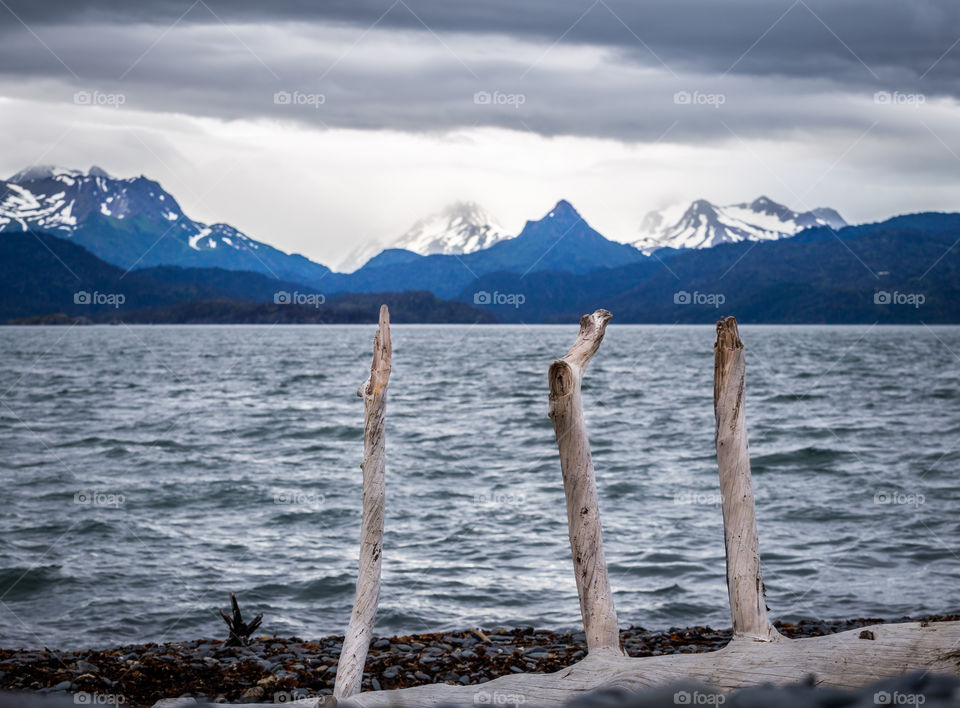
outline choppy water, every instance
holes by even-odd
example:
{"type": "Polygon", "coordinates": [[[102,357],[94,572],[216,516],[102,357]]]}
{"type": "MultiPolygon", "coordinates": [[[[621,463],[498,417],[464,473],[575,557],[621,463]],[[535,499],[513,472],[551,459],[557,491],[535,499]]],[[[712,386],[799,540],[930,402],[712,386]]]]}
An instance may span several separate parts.
{"type": "MultiPolygon", "coordinates": [[[[216,612],[233,590],[250,613],[263,610],[265,632],[312,637],[343,631],[352,601],[359,527],[362,404],[355,391],[368,372],[373,327],[128,327],[0,328],[0,646],[71,646],[221,636],[225,630],[216,612]]],[[[917,615],[960,608],[960,327],[742,327],[748,354],[747,411],[768,602],[775,618],[917,615]]],[[[546,367],[571,344],[577,327],[395,326],[388,418],[388,505],[379,632],[413,632],[479,626],[525,625],[567,629],[579,623],[557,454],[547,410],[546,367]]],[[[656,627],[701,623],[728,626],[721,520],[713,443],[711,326],[613,326],[586,376],[584,394],[613,584],[621,623],[656,627]]]]}

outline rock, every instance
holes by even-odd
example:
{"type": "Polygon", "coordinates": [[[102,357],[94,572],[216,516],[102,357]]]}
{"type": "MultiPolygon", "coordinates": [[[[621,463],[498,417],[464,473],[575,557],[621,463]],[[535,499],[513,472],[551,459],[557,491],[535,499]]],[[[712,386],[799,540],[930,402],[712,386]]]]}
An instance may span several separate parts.
{"type": "Polygon", "coordinates": [[[82,660],[78,660],[76,664],[77,670],[81,673],[99,673],[100,671],[98,666],[89,662],[82,660]]]}
{"type": "Polygon", "coordinates": [[[247,699],[251,698],[256,699],[262,698],[265,693],[263,686],[255,686],[245,690],[242,695],[242,698],[247,699]]]}

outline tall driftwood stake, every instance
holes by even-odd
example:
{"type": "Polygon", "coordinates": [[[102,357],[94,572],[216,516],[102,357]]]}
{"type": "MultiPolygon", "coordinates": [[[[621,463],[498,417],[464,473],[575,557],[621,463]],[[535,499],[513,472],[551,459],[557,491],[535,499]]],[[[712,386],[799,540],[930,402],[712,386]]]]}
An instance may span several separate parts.
{"type": "Polygon", "coordinates": [[[392,349],[387,305],[381,305],[378,330],[374,340],[372,365],[369,379],[358,389],[358,396],[363,397],[365,412],[364,439],[364,454],[361,466],[363,476],[361,542],[355,601],[339,660],[333,695],[336,699],[345,698],[360,692],[362,676],[371,638],[380,590],[385,490],[385,417],[386,389],[391,369],[392,349]]]}
{"type": "Polygon", "coordinates": [[[726,555],[726,571],[729,601],[735,638],[744,638],[756,641],[770,641],[781,637],[768,620],[763,586],[744,408],[745,372],[745,357],[735,318],[729,316],[717,323],[717,338],[714,348],[715,361],[714,406],[716,422],[715,439],[719,470],[726,555]]]}
{"type": "Polygon", "coordinates": [[[577,340],[565,356],[551,364],[549,371],[549,415],[552,419],[559,450],[567,508],[569,535],[582,617],[589,651],[612,649],[620,652],[619,628],[604,554],[594,471],[582,409],[581,384],[584,371],[602,342],[607,324],[613,315],[602,309],[581,318],[577,340]]]}

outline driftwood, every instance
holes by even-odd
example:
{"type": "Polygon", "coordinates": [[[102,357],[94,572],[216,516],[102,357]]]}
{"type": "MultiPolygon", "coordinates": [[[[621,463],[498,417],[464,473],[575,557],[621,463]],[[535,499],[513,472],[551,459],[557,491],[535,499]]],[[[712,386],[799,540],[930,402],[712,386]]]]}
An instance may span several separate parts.
{"type": "Polygon", "coordinates": [[[714,407],[716,423],[715,436],[720,482],[726,559],[728,595],[735,638],[747,638],[759,641],[770,641],[782,638],[768,620],[763,587],[744,409],[745,375],[745,357],[735,318],[729,317],[717,323],[717,338],[714,347],[714,407]]]}
{"type": "MultiPolygon", "coordinates": [[[[735,638],[723,649],[707,653],[632,658],[622,655],[603,552],[594,475],[582,412],[580,384],[585,368],[600,346],[610,314],[600,310],[581,319],[580,333],[568,354],[550,366],[550,412],[557,438],[567,502],[570,539],[582,615],[588,640],[589,654],[581,662],[551,674],[513,674],[474,686],[435,685],[355,694],[341,701],[341,705],[409,707],[474,704],[560,706],[584,692],[607,686],[634,690],[681,681],[699,681],[725,691],[762,683],[783,684],[812,680],[818,685],[854,689],[877,680],[916,671],[960,674],[960,622],[883,624],[820,637],[791,640],[780,636],[769,622],[764,597],[744,413],[745,359],[735,320],[727,317],[716,326],[714,399],[718,463],[721,487],[729,598],[735,638]]],[[[362,649],[354,640],[354,655],[362,649]]]]}
{"type": "Polygon", "coordinates": [[[360,387],[357,393],[363,399],[365,411],[362,497],[361,543],[355,601],[339,660],[333,696],[339,699],[359,693],[380,593],[385,492],[385,422],[386,390],[392,365],[392,348],[387,305],[381,305],[378,330],[375,336],[370,376],[360,387]]]}
{"type": "Polygon", "coordinates": [[[604,552],[594,471],[581,401],[581,383],[584,371],[599,347],[611,315],[606,309],[581,317],[579,335],[568,353],[550,366],[548,374],[550,390],[549,403],[549,416],[552,420],[559,450],[567,507],[568,527],[574,570],[588,650],[613,649],[620,652],[619,629],[604,552]]]}
{"type": "Polygon", "coordinates": [[[224,610],[220,608],[219,613],[227,625],[229,630],[229,635],[228,639],[225,643],[226,646],[246,646],[249,642],[249,638],[260,625],[263,618],[263,613],[259,613],[248,625],[243,619],[235,596],[233,592],[229,593],[232,610],[232,617],[224,610]]]}

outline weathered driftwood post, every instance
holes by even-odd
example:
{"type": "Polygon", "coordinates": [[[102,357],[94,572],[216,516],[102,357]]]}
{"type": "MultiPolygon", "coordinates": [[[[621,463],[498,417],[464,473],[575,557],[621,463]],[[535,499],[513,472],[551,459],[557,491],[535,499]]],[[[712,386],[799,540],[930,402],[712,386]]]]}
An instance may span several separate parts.
{"type": "Polygon", "coordinates": [[[611,313],[602,309],[581,318],[578,337],[566,355],[552,364],[548,373],[550,388],[549,415],[552,420],[559,450],[568,517],[568,528],[581,613],[589,652],[611,649],[620,652],[619,630],[604,552],[594,469],[582,410],[581,383],[584,371],[601,344],[611,313]]]}
{"type": "Polygon", "coordinates": [[[771,641],[781,637],[768,620],[763,586],[745,417],[745,361],[743,345],[739,337],[736,320],[731,316],[717,323],[717,337],[714,347],[714,380],[715,442],[718,460],[726,556],[726,575],[733,628],[735,638],[747,638],[757,641],[771,641]]]}
{"type": "Polygon", "coordinates": [[[359,693],[380,593],[385,487],[385,416],[386,390],[391,370],[392,351],[388,307],[381,305],[378,330],[374,340],[372,364],[369,379],[358,389],[358,396],[363,398],[365,410],[362,499],[361,543],[355,601],[339,660],[333,695],[337,700],[359,693]]]}

